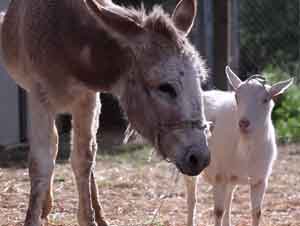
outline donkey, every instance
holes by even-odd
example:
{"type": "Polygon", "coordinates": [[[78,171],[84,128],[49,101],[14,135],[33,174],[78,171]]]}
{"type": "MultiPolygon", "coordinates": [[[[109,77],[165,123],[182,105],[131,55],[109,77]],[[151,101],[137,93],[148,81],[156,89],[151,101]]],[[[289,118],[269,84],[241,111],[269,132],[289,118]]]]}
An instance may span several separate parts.
{"type": "Polygon", "coordinates": [[[99,98],[99,92],[108,92],[117,96],[132,126],[153,144],[160,154],[167,160],[175,164],[183,174],[197,175],[209,164],[210,156],[207,144],[207,136],[208,124],[205,118],[202,100],[201,82],[207,77],[204,62],[187,39],[196,15],[196,0],[180,0],[171,17],[159,7],[154,7],[150,14],[141,9],[137,10],[118,6],[107,0],[12,0],[1,25],[1,44],[4,63],[12,78],[22,87],[28,91],[30,115],[30,136],[29,171],[31,186],[29,205],[24,226],[41,226],[52,208],[52,194],[53,172],[57,151],[58,138],[55,123],[55,114],[68,111],[73,117],[73,150],[71,156],[71,164],[75,175],[79,196],[78,220],[80,226],[107,226],[98,197],[93,170],[95,162],[95,154],[97,150],[96,135],[101,104],[99,98]]]}

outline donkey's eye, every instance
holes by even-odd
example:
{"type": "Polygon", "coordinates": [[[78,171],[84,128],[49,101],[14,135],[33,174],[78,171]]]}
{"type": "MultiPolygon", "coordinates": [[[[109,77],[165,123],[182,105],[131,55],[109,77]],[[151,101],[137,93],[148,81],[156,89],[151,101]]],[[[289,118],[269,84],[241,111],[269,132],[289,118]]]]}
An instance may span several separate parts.
{"type": "Polygon", "coordinates": [[[164,84],[161,84],[158,88],[159,91],[168,95],[172,98],[176,98],[177,97],[177,93],[175,89],[171,84],[167,83],[162,83],[164,84]]]}

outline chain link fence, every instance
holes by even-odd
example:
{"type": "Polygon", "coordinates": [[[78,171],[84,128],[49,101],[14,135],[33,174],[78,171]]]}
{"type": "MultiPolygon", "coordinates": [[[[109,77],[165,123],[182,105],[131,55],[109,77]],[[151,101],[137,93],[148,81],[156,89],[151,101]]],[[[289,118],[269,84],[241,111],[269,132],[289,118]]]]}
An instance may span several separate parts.
{"type": "Polygon", "coordinates": [[[299,82],[300,72],[300,0],[275,0],[244,0],[240,2],[240,68],[241,72],[250,73],[255,73],[264,71],[271,67],[276,67],[296,78],[299,82]]]}
{"type": "Polygon", "coordinates": [[[244,0],[239,2],[240,6],[239,16],[240,20],[240,74],[247,78],[250,74],[261,73],[266,76],[272,83],[282,80],[294,77],[295,84],[279,100],[272,115],[275,125],[278,139],[283,142],[300,142],[300,46],[300,0],[244,0]]]}

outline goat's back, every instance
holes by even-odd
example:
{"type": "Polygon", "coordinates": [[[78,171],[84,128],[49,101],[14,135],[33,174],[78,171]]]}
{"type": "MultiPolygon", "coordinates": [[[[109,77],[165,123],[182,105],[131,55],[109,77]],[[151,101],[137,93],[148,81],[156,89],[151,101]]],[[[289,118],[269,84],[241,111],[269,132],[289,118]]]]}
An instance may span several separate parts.
{"type": "Polygon", "coordinates": [[[210,145],[212,148],[213,156],[221,154],[222,155],[231,153],[234,148],[236,144],[236,138],[238,135],[236,108],[234,93],[222,91],[213,90],[204,92],[204,96],[205,112],[208,121],[213,121],[215,125],[212,134],[210,141],[210,145]]]}
{"type": "Polygon", "coordinates": [[[244,156],[238,152],[239,135],[237,123],[237,117],[235,97],[233,92],[230,92],[213,90],[211,91],[204,92],[205,110],[207,120],[214,121],[215,125],[212,136],[209,140],[209,148],[211,152],[211,162],[203,174],[206,180],[213,184],[217,182],[217,180],[223,180],[226,178],[230,178],[231,175],[237,175],[236,172],[238,172],[244,163],[244,156]]]}

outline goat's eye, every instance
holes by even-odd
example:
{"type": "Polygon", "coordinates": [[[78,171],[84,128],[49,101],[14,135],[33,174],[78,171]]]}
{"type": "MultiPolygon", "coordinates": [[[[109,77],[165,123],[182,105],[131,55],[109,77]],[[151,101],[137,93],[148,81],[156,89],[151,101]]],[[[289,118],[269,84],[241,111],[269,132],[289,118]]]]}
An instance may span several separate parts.
{"type": "Polygon", "coordinates": [[[262,102],[264,103],[262,104],[267,104],[269,102],[269,98],[265,97],[267,98],[264,98],[262,102]]]}
{"type": "Polygon", "coordinates": [[[164,84],[159,85],[158,90],[163,93],[166,94],[172,98],[176,98],[177,97],[177,93],[175,89],[171,84],[167,83],[162,83],[164,84]]]}

